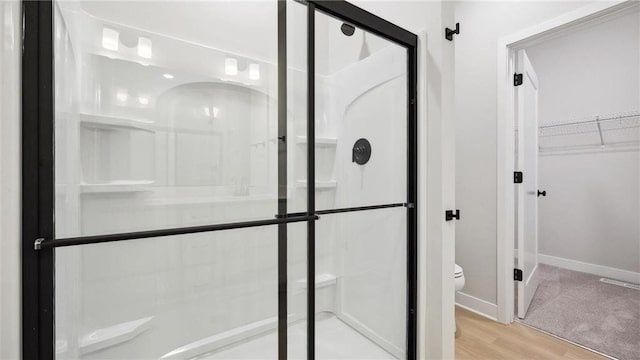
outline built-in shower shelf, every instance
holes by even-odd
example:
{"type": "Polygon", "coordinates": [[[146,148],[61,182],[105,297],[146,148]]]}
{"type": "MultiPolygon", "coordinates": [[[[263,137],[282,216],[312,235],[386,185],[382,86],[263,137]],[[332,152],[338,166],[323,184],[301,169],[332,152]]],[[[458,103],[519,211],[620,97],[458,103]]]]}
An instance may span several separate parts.
{"type": "Polygon", "coordinates": [[[124,180],[122,181],[116,181],[105,183],[82,183],[80,186],[81,192],[87,194],[112,193],[141,192],[151,191],[149,187],[154,184],[154,180],[124,180]]]}
{"type": "Polygon", "coordinates": [[[126,128],[134,130],[140,130],[152,132],[155,131],[149,127],[153,124],[153,121],[140,119],[133,119],[121,117],[109,116],[94,114],[81,113],[79,115],[81,123],[85,126],[104,128],[114,127],[121,128],[126,128]]]}
{"type": "MultiPolygon", "coordinates": [[[[315,277],[315,288],[321,288],[337,284],[337,278],[334,274],[324,273],[315,277]]],[[[296,281],[296,282],[300,288],[305,289],[307,288],[307,279],[301,279],[296,281]]]]}
{"type": "MultiPolygon", "coordinates": [[[[82,126],[91,128],[104,129],[108,129],[119,128],[123,129],[145,131],[151,133],[163,132],[207,135],[220,136],[219,132],[215,130],[203,128],[190,128],[172,124],[171,126],[159,124],[152,120],[130,118],[106,115],[85,113],[78,114],[82,126]]],[[[251,145],[257,145],[257,142],[251,145]]],[[[259,143],[264,144],[264,142],[259,143]]]]}
{"type": "MultiPolygon", "coordinates": [[[[337,187],[337,181],[333,180],[328,180],[330,181],[315,181],[315,188],[318,189],[332,189],[337,187]]],[[[307,188],[308,185],[306,180],[297,180],[295,185],[299,188],[307,188]]]]}
{"type": "Polygon", "coordinates": [[[155,197],[147,201],[146,204],[150,206],[182,206],[205,205],[220,205],[225,206],[236,203],[248,203],[246,204],[261,202],[272,202],[277,201],[278,197],[273,195],[248,195],[246,196],[201,196],[197,197],[193,196],[181,196],[155,197]]]}
{"type": "MultiPolygon", "coordinates": [[[[318,146],[336,146],[337,142],[337,138],[323,137],[316,137],[315,140],[315,145],[318,146]]],[[[295,141],[299,144],[307,144],[307,137],[305,136],[297,136],[295,141]]]]}
{"type": "MultiPolygon", "coordinates": [[[[121,323],[107,327],[98,329],[79,337],[77,345],[81,354],[87,354],[110,347],[118,345],[133,339],[145,331],[150,329],[151,322],[155,316],[148,317],[121,323]]],[[[66,354],[68,350],[68,342],[65,340],[56,340],[56,354],[61,355],[66,354]]]]}

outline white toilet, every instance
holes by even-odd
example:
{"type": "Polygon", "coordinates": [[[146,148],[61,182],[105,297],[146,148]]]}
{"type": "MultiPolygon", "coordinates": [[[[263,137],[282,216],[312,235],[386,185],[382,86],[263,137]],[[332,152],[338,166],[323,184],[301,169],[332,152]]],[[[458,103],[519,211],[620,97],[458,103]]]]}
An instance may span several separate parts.
{"type": "Polygon", "coordinates": [[[455,291],[456,293],[460,291],[464,287],[465,283],[465,279],[462,267],[458,266],[460,265],[455,264],[454,276],[455,280],[455,291]]]}

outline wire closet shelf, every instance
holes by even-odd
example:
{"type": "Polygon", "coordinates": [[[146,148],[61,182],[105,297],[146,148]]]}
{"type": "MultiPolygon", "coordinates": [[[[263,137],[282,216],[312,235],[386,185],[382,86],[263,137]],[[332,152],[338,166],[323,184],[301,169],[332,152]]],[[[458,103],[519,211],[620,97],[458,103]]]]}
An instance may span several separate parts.
{"type": "Polygon", "coordinates": [[[539,152],[549,152],[579,150],[618,148],[640,148],[640,111],[628,112],[591,117],[560,122],[549,123],[539,126],[539,152]]]}

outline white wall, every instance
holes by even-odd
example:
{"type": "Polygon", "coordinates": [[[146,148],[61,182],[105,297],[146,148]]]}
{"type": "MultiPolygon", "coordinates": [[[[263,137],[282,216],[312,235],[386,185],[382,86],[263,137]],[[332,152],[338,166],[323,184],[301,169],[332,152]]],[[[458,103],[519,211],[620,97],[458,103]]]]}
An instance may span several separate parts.
{"type": "MultiPolygon", "coordinates": [[[[614,151],[609,148],[592,147],[589,151],[574,152],[558,151],[540,154],[538,171],[539,187],[547,191],[547,197],[539,199],[539,252],[542,254],[640,273],[640,154],[637,148],[614,151]]],[[[636,12],[610,16],[605,21],[574,30],[526,49],[539,78],[539,121],[541,125],[588,117],[640,110],[640,13],[636,12]]],[[[590,135],[574,135],[556,139],[556,146],[573,144],[590,135]]],[[[626,130],[634,133],[637,140],[640,128],[626,130]]],[[[610,137],[604,132],[605,141],[610,137]]]]}
{"type": "Polygon", "coordinates": [[[539,200],[539,253],[546,255],[622,270],[640,273],[640,253],[639,190],[640,178],[638,168],[640,161],[640,155],[637,151],[598,151],[565,155],[553,155],[541,156],[539,160],[539,186],[547,192],[547,197],[539,200]]]}
{"type": "Polygon", "coordinates": [[[19,1],[3,1],[0,5],[0,119],[0,188],[0,359],[16,359],[20,357],[20,340],[21,336],[20,317],[20,247],[20,173],[21,169],[19,152],[21,135],[19,118],[20,112],[20,89],[21,9],[19,1]]]}
{"type": "Polygon", "coordinates": [[[496,316],[497,286],[496,274],[497,258],[496,172],[497,162],[496,152],[497,90],[496,77],[497,65],[497,43],[499,38],[553,18],[588,4],[582,1],[566,2],[551,1],[547,2],[489,2],[464,1],[455,3],[455,20],[461,23],[461,34],[455,39],[456,53],[455,82],[456,114],[456,207],[462,210],[462,219],[458,222],[456,232],[456,262],[464,268],[466,283],[463,293],[472,297],[469,306],[486,305],[490,316],[496,316]]]}
{"type": "Polygon", "coordinates": [[[540,80],[539,105],[539,121],[540,125],[620,112],[638,111],[640,106],[640,15],[637,5],[633,11],[610,15],[605,18],[544,40],[525,49],[540,80]]]}

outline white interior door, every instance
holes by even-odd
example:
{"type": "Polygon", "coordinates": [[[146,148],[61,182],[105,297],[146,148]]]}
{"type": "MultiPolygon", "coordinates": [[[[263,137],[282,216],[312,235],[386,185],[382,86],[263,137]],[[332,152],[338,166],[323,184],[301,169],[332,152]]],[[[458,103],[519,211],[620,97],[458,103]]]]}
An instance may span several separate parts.
{"type": "Polygon", "coordinates": [[[538,82],[536,74],[524,50],[520,50],[517,55],[517,73],[524,75],[522,85],[516,87],[516,114],[518,134],[517,159],[518,170],[523,172],[523,182],[517,186],[517,248],[518,256],[516,265],[522,272],[522,281],[518,281],[518,317],[524,318],[537,288],[539,283],[538,272],[538,181],[537,177],[538,161],[538,82]]]}

